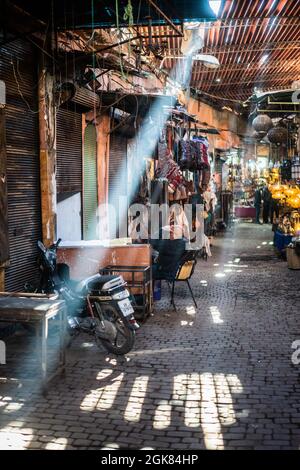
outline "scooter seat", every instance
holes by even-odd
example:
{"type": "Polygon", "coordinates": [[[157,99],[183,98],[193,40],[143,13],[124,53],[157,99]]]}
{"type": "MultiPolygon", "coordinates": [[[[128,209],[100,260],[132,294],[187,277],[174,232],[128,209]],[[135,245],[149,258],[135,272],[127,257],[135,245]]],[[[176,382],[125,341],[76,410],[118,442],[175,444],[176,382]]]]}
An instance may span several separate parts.
{"type": "Polygon", "coordinates": [[[104,284],[110,281],[116,280],[114,284],[122,284],[124,279],[120,276],[116,275],[104,275],[96,274],[94,275],[89,277],[81,281],[76,285],[75,290],[78,294],[84,291],[90,291],[101,290],[104,284]]]}

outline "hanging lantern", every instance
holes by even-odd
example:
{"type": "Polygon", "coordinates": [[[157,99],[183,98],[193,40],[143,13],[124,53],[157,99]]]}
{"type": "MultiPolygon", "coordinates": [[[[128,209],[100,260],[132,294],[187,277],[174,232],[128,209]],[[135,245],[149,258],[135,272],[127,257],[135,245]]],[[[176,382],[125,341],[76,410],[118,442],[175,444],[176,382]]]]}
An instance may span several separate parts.
{"type": "Polygon", "coordinates": [[[263,114],[259,115],[253,120],[252,125],[256,132],[260,133],[261,132],[265,134],[273,127],[272,119],[267,115],[263,114]]]}
{"type": "Polygon", "coordinates": [[[273,193],[272,196],[273,199],[280,200],[284,199],[285,196],[283,192],[279,191],[277,191],[273,193]]]}
{"type": "Polygon", "coordinates": [[[265,131],[259,131],[261,132],[254,131],[253,134],[252,133],[254,139],[259,141],[263,139],[266,136],[267,132],[265,131]]]}
{"type": "Polygon", "coordinates": [[[288,198],[287,202],[289,206],[293,208],[294,209],[300,209],[300,197],[296,196],[294,196],[289,198],[288,198]]]}
{"type": "Polygon", "coordinates": [[[288,132],[286,128],[284,127],[278,126],[269,130],[267,136],[270,142],[274,144],[283,144],[287,142],[288,132]]]}

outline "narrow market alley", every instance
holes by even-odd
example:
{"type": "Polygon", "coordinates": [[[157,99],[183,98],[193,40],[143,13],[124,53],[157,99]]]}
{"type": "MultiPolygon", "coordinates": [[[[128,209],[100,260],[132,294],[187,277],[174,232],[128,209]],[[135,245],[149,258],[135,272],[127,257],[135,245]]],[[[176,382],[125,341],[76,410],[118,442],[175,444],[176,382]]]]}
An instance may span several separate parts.
{"type": "Polygon", "coordinates": [[[3,386],[0,404],[0,447],[20,449],[228,449],[298,449],[300,445],[300,400],[299,365],[292,363],[292,343],[299,338],[299,271],[288,270],[286,264],[274,253],[272,226],[236,222],[232,229],[214,239],[212,250],[214,256],[207,261],[199,260],[191,282],[198,305],[196,310],[183,285],[176,286],[176,312],[169,307],[169,294],[165,285],[162,300],[155,304],[154,315],[147,320],[138,332],[134,349],[124,358],[117,359],[102,352],[82,335],[68,349],[68,369],[65,377],[52,383],[46,398],[29,389],[3,386]]]}

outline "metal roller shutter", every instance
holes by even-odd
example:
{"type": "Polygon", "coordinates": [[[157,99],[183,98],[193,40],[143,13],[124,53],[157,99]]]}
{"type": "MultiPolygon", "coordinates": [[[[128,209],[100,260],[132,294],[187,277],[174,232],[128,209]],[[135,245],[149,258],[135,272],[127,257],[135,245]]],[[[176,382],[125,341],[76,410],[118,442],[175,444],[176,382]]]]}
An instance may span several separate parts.
{"type": "MultiPolygon", "coordinates": [[[[115,133],[111,135],[110,145],[109,168],[109,204],[113,206],[115,209],[116,236],[119,237],[119,227],[120,223],[119,212],[119,196],[127,197],[127,184],[128,180],[127,175],[127,139],[122,135],[115,133]]],[[[110,233],[111,237],[115,236],[111,229],[114,223],[111,217],[110,220],[110,233]]],[[[127,219],[127,213],[125,213],[123,217],[127,219]]]]}
{"type": "Polygon", "coordinates": [[[37,253],[37,240],[41,238],[40,184],[39,165],[38,103],[37,96],[37,89],[38,81],[36,67],[35,55],[31,45],[20,40],[16,40],[1,48],[1,56],[0,79],[5,80],[7,96],[6,119],[7,165],[9,241],[10,249],[10,267],[6,270],[5,283],[5,288],[10,291],[17,290],[22,290],[25,282],[35,282],[37,275],[36,257],[37,253]]]}
{"type": "Polygon", "coordinates": [[[56,173],[57,187],[57,194],[69,192],[82,192],[82,115],[67,109],[60,108],[57,114],[57,169],[56,173]]]}
{"type": "Polygon", "coordinates": [[[85,128],[84,139],[84,179],[83,202],[83,218],[84,240],[92,240],[97,238],[96,228],[97,224],[97,171],[96,138],[97,140],[95,125],[90,124],[85,128]]]}

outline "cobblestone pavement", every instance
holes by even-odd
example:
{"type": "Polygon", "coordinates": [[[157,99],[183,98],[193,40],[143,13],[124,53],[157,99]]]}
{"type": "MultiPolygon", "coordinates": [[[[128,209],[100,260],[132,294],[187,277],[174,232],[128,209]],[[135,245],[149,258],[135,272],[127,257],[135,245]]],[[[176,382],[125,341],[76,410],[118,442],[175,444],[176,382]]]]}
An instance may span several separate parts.
{"type": "Polygon", "coordinates": [[[213,257],[207,262],[200,260],[191,283],[199,305],[196,311],[185,287],[181,284],[176,291],[177,312],[170,310],[167,288],[161,301],[156,304],[155,312],[138,332],[134,351],[124,359],[115,359],[91,344],[89,338],[82,338],[73,344],[69,352],[67,376],[53,383],[46,398],[31,390],[0,386],[0,448],[58,449],[123,449],[300,449],[300,365],[292,365],[292,342],[300,338],[300,272],[288,270],[286,262],[278,259],[273,251],[271,227],[240,223],[224,237],[217,237],[214,242],[213,257]]]}

